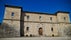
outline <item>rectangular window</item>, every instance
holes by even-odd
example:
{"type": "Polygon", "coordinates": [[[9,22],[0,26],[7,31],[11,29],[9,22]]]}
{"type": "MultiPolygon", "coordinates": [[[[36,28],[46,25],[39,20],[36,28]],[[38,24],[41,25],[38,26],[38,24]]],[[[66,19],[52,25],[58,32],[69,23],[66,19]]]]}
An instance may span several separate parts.
{"type": "Polygon", "coordinates": [[[26,30],[29,31],[29,27],[27,27],[26,30]]]}
{"type": "Polygon", "coordinates": [[[27,16],[27,19],[29,19],[29,16],[27,16]]]}
{"type": "Polygon", "coordinates": [[[50,17],[50,20],[52,20],[52,17],[50,17]]]}
{"type": "Polygon", "coordinates": [[[64,20],[66,20],[66,17],[64,17],[64,20]]]}
{"type": "Polygon", "coordinates": [[[39,19],[41,19],[41,16],[39,16],[39,19]]]}
{"type": "Polygon", "coordinates": [[[14,16],[14,12],[12,12],[11,16],[14,16]]]}
{"type": "Polygon", "coordinates": [[[41,16],[39,16],[39,20],[41,21],[41,16]]]}
{"type": "Polygon", "coordinates": [[[53,31],[53,27],[51,27],[51,31],[53,31]]]}

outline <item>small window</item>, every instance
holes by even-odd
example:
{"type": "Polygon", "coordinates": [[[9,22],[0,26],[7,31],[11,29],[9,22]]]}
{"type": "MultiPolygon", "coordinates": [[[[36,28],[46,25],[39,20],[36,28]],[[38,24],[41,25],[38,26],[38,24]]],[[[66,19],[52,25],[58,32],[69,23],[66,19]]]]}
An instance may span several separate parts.
{"type": "Polygon", "coordinates": [[[26,30],[29,31],[29,27],[27,27],[26,30]]]}
{"type": "Polygon", "coordinates": [[[51,27],[51,31],[53,31],[53,27],[51,27]]]}
{"type": "Polygon", "coordinates": [[[41,16],[39,16],[39,20],[41,20],[41,16]]]}
{"type": "Polygon", "coordinates": [[[27,16],[27,19],[29,19],[29,16],[27,16]]]}
{"type": "Polygon", "coordinates": [[[52,20],[52,17],[50,17],[50,20],[52,20]]]}
{"type": "Polygon", "coordinates": [[[52,37],[54,37],[54,34],[52,34],[52,37]]]}
{"type": "Polygon", "coordinates": [[[12,12],[11,16],[14,16],[14,12],[12,12]]]}
{"type": "Polygon", "coordinates": [[[25,36],[28,37],[28,35],[25,36]]]}
{"type": "Polygon", "coordinates": [[[41,16],[39,16],[39,19],[41,19],[41,16]]]}
{"type": "Polygon", "coordinates": [[[32,34],[30,34],[30,37],[32,37],[32,34]]]}
{"type": "Polygon", "coordinates": [[[66,20],[66,17],[64,17],[64,20],[66,20]]]}

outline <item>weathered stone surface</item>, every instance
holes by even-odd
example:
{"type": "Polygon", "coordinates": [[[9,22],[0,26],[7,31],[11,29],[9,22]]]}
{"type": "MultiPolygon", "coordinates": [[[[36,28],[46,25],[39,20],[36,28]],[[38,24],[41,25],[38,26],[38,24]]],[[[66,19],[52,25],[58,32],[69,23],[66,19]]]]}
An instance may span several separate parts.
{"type": "Polygon", "coordinates": [[[1,38],[1,40],[71,40],[71,37],[19,37],[17,38],[1,38]]]}
{"type": "Polygon", "coordinates": [[[0,37],[3,37],[1,38],[6,37],[15,37],[19,35],[20,36],[19,32],[20,33],[18,30],[15,30],[17,29],[5,23],[2,23],[0,30],[0,37]]]}
{"type": "Polygon", "coordinates": [[[3,27],[6,27],[2,29],[4,30],[4,35],[5,37],[20,37],[20,15],[21,15],[21,8],[17,8],[17,7],[5,7],[5,14],[4,14],[3,27]],[[7,27],[9,27],[8,29],[7,27]],[[7,24],[7,25],[4,24],[7,24]],[[14,13],[12,14],[12,13],[14,13]],[[8,25],[8,26],[7,26],[8,25]],[[7,35],[6,35],[7,34],[7,35]]]}
{"type": "MultiPolygon", "coordinates": [[[[24,36],[30,36],[31,34],[32,36],[46,36],[47,38],[48,36],[51,37],[51,36],[64,36],[65,34],[64,33],[63,30],[64,30],[64,27],[67,27],[68,25],[70,25],[69,14],[67,12],[66,13],[65,12],[61,12],[54,15],[46,14],[46,15],[45,14],[34,13],[34,12],[21,12],[21,8],[17,8],[17,7],[5,7],[6,9],[5,9],[4,20],[3,20],[3,23],[5,23],[8,24],[9,27],[16,30],[16,31],[13,31],[11,29],[7,29],[5,30],[3,27],[4,30],[3,30],[5,32],[6,35],[8,33],[8,35],[14,36],[15,37],[15,36],[17,37],[20,36],[20,34],[24,35],[24,36]],[[42,28],[42,31],[44,31],[42,32],[43,35],[39,35],[39,32],[38,32],[39,31],[39,28],[42,28]],[[12,16],[12,11],[15,14],[12,16]],[[27,31],[27,27],[29,27],[29,30],[27,31]],[[50,29],[53,28],[53,31],[50,29]],[[9,32],[8,30],[10,30],[9,32]],[[27,17],[27,16],[29,16],[27,17]],[[6,30],[7,30],[7,31],[6,30]],[[12,35],[13,34],[13,35],[12,35]]],[[[6,28],[6,27],[5,27],[6,28]]],[[[5,36],[5,35],[4,35],[5,36]]]]}

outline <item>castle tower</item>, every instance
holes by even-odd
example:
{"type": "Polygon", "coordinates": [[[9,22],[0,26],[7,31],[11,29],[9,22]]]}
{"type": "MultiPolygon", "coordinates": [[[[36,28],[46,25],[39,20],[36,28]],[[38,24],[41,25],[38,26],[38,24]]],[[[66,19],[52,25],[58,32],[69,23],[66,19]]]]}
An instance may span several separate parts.
{"type": "Polygon", "coordinates": [[[69,26],[70,22],[69,12],[58,11],[57,14],[58,27],[60,36],[65,36],[64,29],[65,31],[65,28],[69,26]]]}
{"type": "Polygon", "coordinates": [[[70,23],[69,12],[65,12],[59,11],[58,10],[57,15],[58,22],[63,23],[70,23]]]}
{"type": "Polygon", "coordinates": [[[3,24],[8,24],[9,26],[10,27],[14,29],[15,31],[15,33],[11,35],[20,36],[20,20],[21,16],[20,18],[21,14],[21,7],[11,6],[5,5],[5,10],[4,17],[3,24]]]}

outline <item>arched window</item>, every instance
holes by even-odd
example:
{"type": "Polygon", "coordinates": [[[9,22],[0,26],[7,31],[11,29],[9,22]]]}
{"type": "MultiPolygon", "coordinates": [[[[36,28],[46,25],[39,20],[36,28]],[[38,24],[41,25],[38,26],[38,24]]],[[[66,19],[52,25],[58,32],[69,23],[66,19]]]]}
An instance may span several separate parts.
{"type": "Polygon", "coordinates": [[[52,37],[54,37],[54,34],[52,34],[52,37]]]}
{"type": "Polygon", "coordinates": [[[28,37],[28,35],[25,36],[28,37]]]}
{"type": "Polygon", "coordinates": [[[30,37],[32,37],[32,34],[30,34],[30,37]]]}

